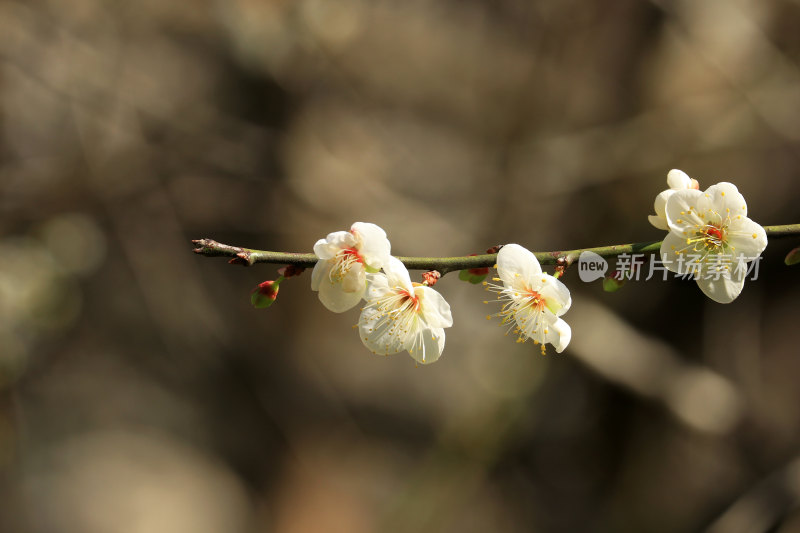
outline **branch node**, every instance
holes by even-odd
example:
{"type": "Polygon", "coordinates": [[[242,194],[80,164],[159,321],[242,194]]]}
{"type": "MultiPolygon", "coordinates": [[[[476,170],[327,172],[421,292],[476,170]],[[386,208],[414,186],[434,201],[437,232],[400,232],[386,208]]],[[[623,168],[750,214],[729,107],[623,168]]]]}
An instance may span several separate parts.
{"type": "Polygon", "coordinates": [[[251,258],[251,253],[243,251],[238,253],[230,261],[229,259],[229,264],[239,264],[245,266],[252,266],[253,262],[251,258]]]}

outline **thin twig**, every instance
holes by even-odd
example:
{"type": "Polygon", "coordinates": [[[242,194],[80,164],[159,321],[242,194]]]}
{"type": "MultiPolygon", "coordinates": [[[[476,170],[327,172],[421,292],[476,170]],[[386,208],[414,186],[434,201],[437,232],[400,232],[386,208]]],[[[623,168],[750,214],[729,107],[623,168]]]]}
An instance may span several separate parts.
{"type": "MultiPolygon", "coordinates": [[[[211,257],[218,256],[231,257],[230,263],[251,266],[257,263],[296,265],[302,267],[312,267],[319,259],[312,253],[297,253],[265,251],[228,245],[209,239],[192,240],[195,245],[194,253],[211,257]]],[[[614,245],[561,251],[539,252],[534,254],[542,265],[556,265],[560,258],[568,265],[575,261],[583,251],[592,252],[602,257],[609,257],[624,254],[652,254],[660,251],[661,241],[646,242],[614,245]]],[[[451,271],[494,266],[497,254],[483,254],[483,255],[449,257],[398,257],[408,269],[423,270],[437,270],[443,275],[451,271]]],[[[764,228],[768,237],[773,238],[800,236],[800,223],[787,225],[769,226],[764,228]]]]}

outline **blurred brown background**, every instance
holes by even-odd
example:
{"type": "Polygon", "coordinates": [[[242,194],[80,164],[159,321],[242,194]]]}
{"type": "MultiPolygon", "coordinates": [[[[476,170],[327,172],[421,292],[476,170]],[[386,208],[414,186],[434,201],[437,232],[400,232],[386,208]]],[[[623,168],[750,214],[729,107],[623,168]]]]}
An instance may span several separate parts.
{"type": "Polygon", "coordinates": [[[284,283],[277,305],[262,311],[249,306],[249,292],[259,281],[276,278],[275,266],[237,267],[191,254],[190,239],[203,237],[263,249],[309,252],[316,239],[361,219],[385,227],[397,255],[462,255],[508,241],[543,250],[659,239],[646,218],[670,168],[682,168],[705,187],[722,180],[734,181],[748,200],[751,217],[764,225],[800,222],[800,4],[797,0],[527,1],[233,0],[222,2],[0,0],[0,531],[28,533],[383,532],[568,532],[799,531],[800,349],[798,273],[781,262],[798,240],[771,241],[756,281],[731,306],[713,304],[690,282],[641,281],[611,295],[568,270],[564,280],[573,291],[572,344],[561,356],[516,343],[485,317],[484,293],[449,274],[436,286],[451,303],[455,320],[441,361],[418,369],[407,355],[373,357],[351,329],[358,313],[329,314],[309,289],[310,273],[284,283]]]}

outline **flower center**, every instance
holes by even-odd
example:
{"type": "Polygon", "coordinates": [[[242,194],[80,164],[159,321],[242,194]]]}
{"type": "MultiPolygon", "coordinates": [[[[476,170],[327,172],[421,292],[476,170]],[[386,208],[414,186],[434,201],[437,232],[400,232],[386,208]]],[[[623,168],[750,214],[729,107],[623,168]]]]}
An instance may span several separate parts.
{"type": "Polygon", "coordinates": [[[344,248],[336,255],[340,255],[350,261],[358,262],[363,264],[364,261],[362,257],[359,253],[355,248],[344,248]]]}
{"type": "MultiPolygon", "coordinates": [[[[545,297],[539,292],[529,287],[522,290],[486,283],[486,289],[498,293],[502,306],[499,312],[494,315],[487,315],[488,320],[495,316],[501,318],[501,325],[508,325],[507,333],[512,332],[518,336],[517,342],[522,343],[529,338],[533,339],[534,344],[541,344],[542,354],[545,354],[545,344],[548,332],[548,321],[544,317],[547,304],[545,297]]],[[[499,277],[494,279],[499,281],[499,277]]]]}
{"type": "Polygon", "coordinates": [[[727,237],[727,233],[724,227],[713,224],[707,224],[699,229],[697,237],[694,241],[700,244],[708,252],[716,252],[725,247],[727,237]]]}
{"type": "MultiPolygon", "coordinates": [[[[386,344],[381,347],[381,353],[391,353],[392,346],[401,345],[405,346],[409,339],[416,338],[419,332],[420,325],[424,323],[422,314],[420,310],[420,298],[413,292],[399,287],[395,287],[388,291],[384,296],[368,304],[364,309],[374,310],[376,313],[371,320],[373,321],[363,340],[367,340],[374,335],[384,339],[386,344]]],[[[408,353],[412,353],[415,347],[411,347],[408,353]]]]}
{"type": "Polygon", "coordinates": [[[538,311],[544,310],[545,305],[545,298],[538,292],[531,289],[527,289],[526,291],[528,303],[530,307],[538,311]]]}
{"type": "Polygon", "coordinates": [[[414,312],[418,312],[420,306],[419,297],[415,294],[408,291],[404,289],[399,289],[398,294],[401,298],[400,306],[410,306],[414,312]]]}
{"type": "Polygon", "coordinates": [[[705,230],[706,238],[718,242],[724,241],[724,236],[723,231],[721,228],[714,226],[708,226],[705,230]]]}
{"type": "Polygon", "coordinates": [[[355,248],[345,248],[340,250],[333,259],[334,265],[331,269],[329,275],[331,282],[341,282],[355,264],[363,264],[364,262],[363,258],[355,248]]]}
{"type": "Polygon", "coordinates": [[[695,237],[687,239],[687,245],[693,245],[694,252],[717,253],[725,249],[727,242],[727,227],[723,224],[716,224],[706,223],[708,224],[696,226],[696,230],[695,237]]]}

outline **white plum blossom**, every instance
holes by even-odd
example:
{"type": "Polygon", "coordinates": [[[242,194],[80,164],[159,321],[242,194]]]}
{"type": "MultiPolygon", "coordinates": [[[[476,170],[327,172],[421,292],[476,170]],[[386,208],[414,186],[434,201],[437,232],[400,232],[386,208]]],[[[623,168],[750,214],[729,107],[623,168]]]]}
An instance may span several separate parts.
{"type": "Polygon", "coordinates": [[[670,188],[660,193],[656,198],[654,204],[654,209],[657,215],[649,215],[648,219],[652,225],[659,229],[668,230],[668,227],[665,210],[667,201],[671,195],[680,190],[685,190],[690,189],[699,190],[699,184],[697,180],[690,178],[687,174],[680,170],[676,169],[671,169],[667,176],[667,183],[670,188]]]}
{"type": "Polygon", "coordinates": [[[502,247],[498,253],[496,266],[499,276],[493,281],[502,281],[503,286],[484,282],[488,289],[498,293],[499,301],[503,304],[499,313],[486,317],[499,316],[502,324],[509,324],[509,329],[518,335],[517,342],[524,342],[530,338],[537,344],[542,344],[542,354],[545,354],[545,343],[552,344],[558,354],[565,349],[571,338],[571,328],[561,317],[571,306],[570,292],[564,284],[553,276],[543,272],[539,263],[533,253],[518,244],[509,244],[502,247]]]}
{"type": "Polygon", "coordinates": [[[383,266],[384,273],[369,274],[369,287],[365,298],[366,304],[362,311],[358,323],[359,334],[364,345],[374,353],[384,355],[394,354],[406,350],[418,363],[427,364],[434,362],[441,356],[445,343],[445,328],[452,326],[452,318],[450,306],[438,292],[430,287],[411,282],[408,271],[400,260],[392,257],[383,266]]]}
{"type": "Polygon", "coordinates": [[[314,246],[314,253],[319,258],[312,272],[311,289],[318,292],[320,301],[330,310],[338,313],[343,312],[357,305],[365,294],[367,272],[378,272],[390,258],[390,244],[383,229],[372,223],[355,222],[349,231],[340,231],[331,233],[324,239],[318,240],[314,246]]]}
{"type": "Polygon", "coordinates": [[[747,262],[757,260],[767,245],[767,238],[764,228],[747,217],[747,204],[734,184],[723,182],[710,187],[704,192],[690,189],[677,191],[669,197],[666,206],[666,215],[669,231],[661,246],[660,253],[662,260],[668,269],[679,274],[693,276],[703,293],[716,302],[729,303],[741,293],[747,271],[747,262]]]}

